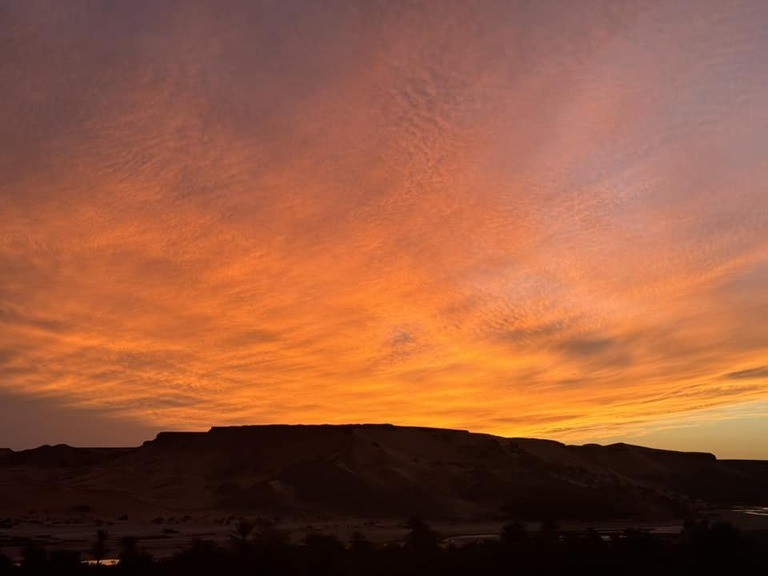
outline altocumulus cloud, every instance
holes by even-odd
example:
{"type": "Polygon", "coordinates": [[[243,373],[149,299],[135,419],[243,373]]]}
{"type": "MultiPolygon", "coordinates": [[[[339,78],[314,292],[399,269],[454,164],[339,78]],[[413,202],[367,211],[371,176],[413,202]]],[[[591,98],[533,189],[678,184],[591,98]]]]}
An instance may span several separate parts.
{"type": "Polygon", "coordinates": [[[383,421],[460,427],[506,434],[586,439],[621,430],[651,429],[667,416],[765,399],[768,338],[755,319],[768,316],[768,198],[763,189],[768,170],[761,153],[768,145],[768,72],[760,61],[768,46],[765,3],[701,1],[664,4],[597,2],[410,2],[206,2],[54,3],[33,1],[1,4],[0,98],[0,389],[21,399],[55,398],[55,405],[154,427],[197,428],[226,423],[383,421]]]}

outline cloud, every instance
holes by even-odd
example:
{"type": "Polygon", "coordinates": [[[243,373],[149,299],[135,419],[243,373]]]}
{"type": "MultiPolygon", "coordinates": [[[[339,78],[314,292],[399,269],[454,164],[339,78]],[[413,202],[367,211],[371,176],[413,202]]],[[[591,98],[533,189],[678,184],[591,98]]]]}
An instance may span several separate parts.
{"type": "Polygon", "coordinates": [[[756,400],[767,393],[758,376],[742,387],[723,384],[766,364],[765,332],[755,319],[768,315],[765,164],[759,152],[767,145],[762,3],[674,5],[448,2],[437,12],[429,2],[316,4],[290,0],[272,5],[233,1],[225,11],[205,2],[138,2],[112,9],[28,2],[6,7],[2,25],[0,141],[0,388],[20,398],[61,398],[64,405],[153,428],[206,428],[212,424],[373,421],[452,426],[512,435],[554,435],[569,440],[589,439],[617,426],[643,430],[671,415],[756,400]]]}
{"type": "Polygon", "coordinates": [[[729,373],[724,376],[724,378],[732,380],[740,380],[745,379],[749,380],[754,379],[764,379],[768,378],[768,366],[762,366],[760,367],[756,367],[729,373]]]}

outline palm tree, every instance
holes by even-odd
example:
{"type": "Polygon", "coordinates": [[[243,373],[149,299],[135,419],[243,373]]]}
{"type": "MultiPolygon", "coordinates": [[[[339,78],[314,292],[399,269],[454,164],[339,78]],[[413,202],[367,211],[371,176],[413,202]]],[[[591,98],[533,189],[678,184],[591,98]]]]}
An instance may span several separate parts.
{"type": "Polygon", "coordinates": [[[413,517],[406,521],[406,525],[410,530],[405,539],[405,546],[410,549],[419,552],[427,552],[436,550],[439,546],[440,541],[440,537],[439,533],[433,530],[426,522],[419,518],[413,517]]]}
{"type": "Polygon", "coordinates": [[[256,527],[256,523],[252,521],[241,519],[234,525],[231,535],[231,540],[236,550],[240,552],[244,551],[253,532],[256,527]]]}
{"type": "Polygon", "coordinates": [[[503,544],[510,547],[527,545],[529,539],[529,535],[524,524],[518,521],[513,521],[504,525],[501,532],[500,539],[503,544]]]}
{"type": "Polygon", "coordinates": [[[153,560],[151,555],[139,546],[139,539],[134,536],[127,535],[120,538],[119,545],[119,564],[122,572],[126,574],[145,574],[151,567],[153,560]]]}
{"type": "Polygon", "coordinates": [[[138,538],[134,536],[127,535],[120,538],[119,543],[119,549],[120,547],[119,556],[120,564],[123,565],[132,563],[139,555],[138,538]]]}
{"type": "Polygon", "coordinates": [[[95,533],[95,538],[91,546],[91,554],[96,562],[98,566],[104,558],[108,550],[107,546],[108,534],[106,530],[100,529],[95,533]]]}

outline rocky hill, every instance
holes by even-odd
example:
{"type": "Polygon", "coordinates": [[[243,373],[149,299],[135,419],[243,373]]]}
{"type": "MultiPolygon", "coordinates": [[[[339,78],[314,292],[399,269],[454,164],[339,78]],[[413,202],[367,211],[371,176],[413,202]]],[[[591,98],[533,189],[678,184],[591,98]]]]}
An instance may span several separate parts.
{"type": "Polygon", "coordinates": [[[482,518],[505,514],[521,518],[598,519],[679,517],[705,502],[720,504],[768,504],[768,462],[718,460],[711,454],[664,451],[623,444],[568,446],[554,441],[499,437],[456,430],[376,425],[308,426],[271,425],[215,428],[206,433],[165,433],[137,448],[96,449],[49,446],[0,456],[0,510],[33,507],[53,510],[156,511],[220,511],[229,513],[328,514],[374,517],[417,515],[433,518],[482,518]]]}

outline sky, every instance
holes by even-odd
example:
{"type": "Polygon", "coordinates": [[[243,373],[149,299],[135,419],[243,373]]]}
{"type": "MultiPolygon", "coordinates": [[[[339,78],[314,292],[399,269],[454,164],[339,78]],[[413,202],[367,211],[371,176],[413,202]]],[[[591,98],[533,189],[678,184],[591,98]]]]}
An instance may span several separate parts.
{"type": "Polygon", "coordinates": [[[768,3],[755,1],[348,0],[114,1],[0,0],[0,447],[25,448],[40,444],[132,445],[162,430],[204,430],[214,425],[377,422],[458,428],[509,436],[543,437],[573,443],[622,441],[664,448],[715,452],[720,457],[768,458],[768,28],[768,3]]]}

